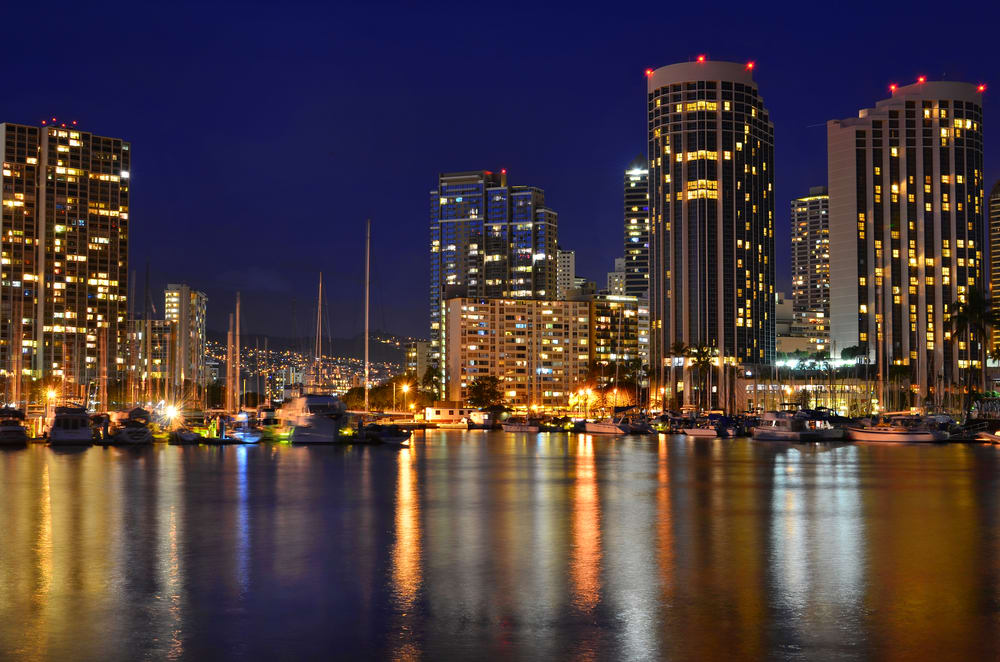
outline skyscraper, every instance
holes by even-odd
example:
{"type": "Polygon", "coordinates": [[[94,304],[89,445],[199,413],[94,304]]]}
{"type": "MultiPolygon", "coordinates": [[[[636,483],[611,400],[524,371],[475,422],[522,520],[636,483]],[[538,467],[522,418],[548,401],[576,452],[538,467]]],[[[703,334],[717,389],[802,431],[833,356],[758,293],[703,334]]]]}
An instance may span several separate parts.
{"type": "Polygon", "coordinates": [[[202,388],[207,384],[206,357],[206,319],[207,297],[205,293],[194,290],[184,284],[169,284],[165,292],[164,319],[176,325],[173,341],[175,346],[173,353],[175,360],[171,368],[173,384],[183,387],[186,382],[202,388]]]}
{"type": "Polygon", "coordinates": [[[430,296],[431,358],[443,372],[443,353],[446,348],[444,322],[444,300],[454,297],[554,298],[556,294],[557,272],[558,214],[546,206],[544,190],[528,186],[508,186],[506,170],[496,173],[485,171],[458,172],[439,175],[438,188],[430,192],[431,286],[430,296]]]}
{"type": "Polygon", "coordinates": [[[809,195],[791,201],[791,234],[792,300],[794,320],[793,333],[808,336],[815,341],[812,345],[821,346],[829,336],[829,257],[829,195],[825,186],[810,187],[809,195]]]}
{"type": "MultiPolygon", "coordinates": [[[[990,243],[990,295],[995,305],[1000,305],[1000,180],[993,187],[990,194],[988,204],[990,243]]],[[[993,332],[992,345],[993,349],[1000,348],[1000,329],[994,328],[993,332]]]]}
{"type": "Polygon", "coordinates": [[[647,72],[649,184],[651,209],[650,270],[651,359],[660,384],[665,384],[667,351],[673,343],[714,346],[726,362],[769,363],[774,359],[773,168],[773,127],[752,75],[753,63],[710,62],[700,55],[696,61],[671,65],[647,72]]]}
{"type": "Polygon", "coordinates": [[[72,124],[55,124],[39,127],[5,123],[0,125],[0,148],[2,152],[2,235],[3,273],[0,291],[0,335],[3,339],[0,367],[7,374],[14,370],[37,377],[54,376],[63,378],[63,394],[83,398],[87,388],[125,368],[124,349],[128,332],[127,305],[130,143],[82,131],[72,124]]]}
{"type": "Polygon", "coordinates": [[[647,296],[649,287],[649,217],[648,166],[645,156],[639,155],[631,163],[625,173],[624,182],[624,232],[625,280],[624,293],[630,296],[642,297],[647,296]]]}
{"type": "Polygon", "coordinates": [[[884,379],[890,366],[909,366],[910,379],[923,396],[959,380],[958,369],[979,366],[982,339],[966,332],[953,339],[949,318],[972,287],[986,289],[982,260],[985,242],[981,90],[971,84],[956,82],[927,82],[921,77],[916,84],[891,88],[891,97],[860,111],[858,117],[827,122],[830,207],[831,338],[838,352],[855,345],[876,362],[884,379]]]}
{"type": "Polygon", "coordinates": [[[559,249],[557,255],[557,299],[562,300],[566,298],[568,291],[574,288],[574,282],[576,277],[575,266],[575,252],[571,250],[567,250],[559,249]]]}

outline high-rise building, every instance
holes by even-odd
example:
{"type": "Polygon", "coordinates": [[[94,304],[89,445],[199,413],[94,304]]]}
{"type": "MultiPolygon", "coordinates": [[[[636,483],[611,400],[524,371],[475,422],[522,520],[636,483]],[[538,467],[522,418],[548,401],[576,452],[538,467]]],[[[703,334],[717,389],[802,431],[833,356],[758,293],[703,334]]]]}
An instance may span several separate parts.
{"type": "Polygon", "coordinates": [[[499,173],[487,171],[458,172],[439,175],[438,188],[430,192],[431,278],[430,304],[431,358],[443,372],[446,344],[444,324],[444,301],[452,297],[529,298],[555,298],[557,288],[558,214],[546,206],[544,190],[528,186],[508,186],[506,170],[499,173]]]}
{"type": "Polygon", "coordinates": [[[981,339],[967,332],[953,338],[949,319],[958,304],[972,288],[986,289],[983,261],[985,246],[981,91],[975,85],[957,82],[930,82],[920,78],[916,84],[891,88],[891,96],[851,118],[827,122],[830,217],[831,340],[838,353],[855,345],[877,363],[881,376],[887,379],[889,366],[909,366],[910,381],[926,397],[960,381],[958,370],[979,365],[981,339]]]}
{"type": "Polygon", "coordinates": [[[648,182],[648,166],[645,156],[639,155],[631,163],[625,173],[624,180],[624,267],[625,275],[624,294],[637,297],[647,296],[649,287],[649,232],[650,224],[648,182]]]}
{"type": "Polygon", "coordinates": [[[575,266],[575,251],[559,249],[557,255],[557,299],[562,300],[566,298],[569,291],[574,288],[574,282],[576,277],[575,266]]]}
{"type": "Polygon", "coordinates": [[[164,320],[175,322],[177,326],[174,339],[175,346],[173,354],[177,358],[171,368],[174,385],[183,387],[187,383],[203,388],[208,382],[206,367],[206,319],[207,297],[205,293],[194,290],[184,284],[169,284],[165,292],[164,320]]]}
{"type": "Polygon", "coordinates": [[[407,344],[405,352],[405,358],[406,362],[405,369],[406,375],[414,379],[419,383],[423,378],[426,372],[428,365],[428,358],[430,347],[430,342],[426,340],[414,340],[407,344]]]}
{"type": "Polygon", "coordinates": [[[650,274],[651,356],[659,384],[666,384],[670,346],[676,342],[715,347],[724,361],[757,364],[773,362],[775,341],[774,321],[773,126],[752,76],[753,63],[712,62],[700,55],[696,61],[671,65],[647,72],[648,148],[651,226],[650,245],[650,274]]]}
{"type": "Polygon", "coordinates": [[[810,187],[809,195],[791,201],[791,234],[792,302],[794,319],[793,334],[807,336],[810,340],[814,351],[826,351],[825,340],[829,338],[829,293],[830,289],[829,272],[829,196],[826,186],[810,187]]]}
{"type": "Polygon", "coordinates": [[[554,301],[550,300],[451,298],[446,303],[447,340],[445,390],[450,401],[464,401],[468,395],[468,387],[477,377],[492,376],[500,379],[506,405],[522,408],[566,409],[570,395],[586,379],[589,357],[589,302],[585,300],[554,301]]]}
{"type": "Polygon", "coordinates": [[[626,273],[625,268],[626,258],[615,258],[614,263],[614,270],[607,273],[606,288],[606,293],[620,296],[625,294],[626,284],[626,273]]]}
{"type": "MultiPolygon", "coordinates": [[[[989,196],[988,206],[990,241],[990,295],[995,305],[1000,305],[1000,180],[993,187],[989,196]]],[[[993,328],[992,346],[994,350],[1000,348],[1000,329],[993,328]]]]}
{"type": "Polygon", "coordinates": [[[126,367],[125,347],[128,334],[127,299],[130,157],[130,144],[117,138],[99,136],[70,125],[54,123],[40,127],[6,123],[0,124],[0,149],[3,163],[0,196],[3,232],[0,241],[3,259],[0,295],[0,369],[8,374],[15,370],[36,377],[54,376],[63,378],[63,395],[81,398],[101,377],[116,378],[126,367]]]}
{"type": "Polygon", "coordinates": [[[629,363],[640,358],[640,336],[639,299],[628,295],[598,294],[589,298],[590,336],[590,362],[599,369],[595,379],[602,388],[613,382],[617,366],[620,377],[624,377],[623,369],[627,368],[629,363]]]}

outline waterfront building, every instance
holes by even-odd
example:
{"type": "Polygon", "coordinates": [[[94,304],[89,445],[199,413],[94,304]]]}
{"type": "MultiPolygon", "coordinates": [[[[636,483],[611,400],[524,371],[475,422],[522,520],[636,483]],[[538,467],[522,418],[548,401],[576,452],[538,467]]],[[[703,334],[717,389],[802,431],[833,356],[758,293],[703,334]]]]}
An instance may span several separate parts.
{"type": "Polygon", "coordinates": [[[557,258],[557,299],[562,300],[566,299],[568,294],[575,286],[576,275],[575,266],[575,251],[569,250],[558,249],[557,258]]]}
{"type": "Polygon", "coordinates": [[[700,55],[696,61],[671,65],[647,71],[648,148],[651,227],[650,242],[650,275],[651,357],[666,400],[671,389],[667,381],[672,344],[714,346],[725,363],[769,364],[774,358],[773,126],[752,76],[753,63],[712,62],[700,55]]]}
{"type": "Polygon", "coordinates": [[[127,339],[128,347],[126,352],[128,369],[125,395],[128,402],[154,403],[163,400],[171,401],[177,393],[173,379],[173,367],[177,362],[176,346],[177,322],[172,320],[151,319],[147,321],[140,318],[131,321],[128,327],[127,339]]]}
{"type": "Polygon", "coordinates": [[[589,319],[591,303],[585,300],[548,300],[491,298],[450,298],[445,305],[447,353],[444,387],[448,400],[465,402],[469,385],[478,377],[492,376],[500,379],[506,405],[518,408],[566,409],[570,396],[586,378],[590,353],[589,319]]]}
{"type": "Polygon", "coordinates": [[[414,340],[407,344],[405,352],[405,371],[406,375],[418,381],[423,379],[429,364],[430,341],[424,340],[414,340]]]}
{"type": "Polygon", "coordinates": [[[430,242],[431,270],[430,303],[431,359],[443,371],[447,341],[443,324],[445,300],[453,297],[524,298],[553,299],[557,292],[557,274],[558,214],[546,205],[544,190],[530,186],[508,186],[506,170],[499,172],[479,171],[440,174],[437,188],[430,192],[430,242]]]}
{"type": "Polygon", "coordinates": [[[165,294],[164,319],[176,323],[176,333],[174,337],[174,355],[178,358],[171,367],[173,384],[182,388],[187,384],[195,385],[200,390],[208,384],[208,375],[206,365],[206,329],[207,295],[184,284],[168,284],[165,294]]]}
{"type": "Polygon", "coordinates": [[[810,187],[809,195],[792,200],[790,205],[791,229],[792,304],[794,317],[793,332],[796,337],[808,337],[812,346],[810,351],[827,351],[829,335],[829,196],[826,186],[810,187]]]}
{"type": "Polygon", "coordinates": [[[649,241],[650,225],[648,179],[648,164],[645,155],[638,155],[627,168],[624,178],[624,262],[625,281],[622,294],[638,297],[648,296],[649,284],[649,241]]]}
{"type": "Polygon", "coordinates": [[[2,164],[2,185],[0,189],[2,273],[0,304],[0,371],[39,378],[54,376],[63,379],[62,396],[81,398],[101,377],[119,378],[127,362],[123,350],[128,336],[127,303],[130,143],[82,131],[74,124],[51,123],[40,127],[8,123],[0,123],[0,160],[2,164]]]}
{"type": "Polygon", "coordinates": [[[916,84],[890,87],[891,96],[859,112],[858,117],[827,122],[830,219],[831,342],[838,352],[856,346],[876,364],[883,384],[891,366],[908,366],[909,380],[924,398],[933,393],[936,401],[949,384],[965,382],[959,370],[980,366],[982,339],[967,331],[953,338],[949,319],[971,288],[987,289],[983,264],[985,245],[982,121],[982,91],[975,85],[958,82],[930,82],[921,77],[916,84]]]}
{"type": "Polygon", "coordinates": [[[611,384],[615,378],[617,365],[619,378],[624,379],[626,371],[635,366],[631,365],[640,358],[639,339],[639,298],[631,296],[618,294],[597,294],[589,298],[589,340],[591,369],[597,371],[595,376],[597,385],[603,388],[611,384]]]}
{"type": "MultiPolygon", "coordinates": [[[[990,192],[988,204],[990,243],[990,296],[996,306],[1000,307],[1000,180],[994,184],[990,192]]],[[[1000,348],[1000,328],[994,328],[992,334],[992,346],[995,351],[1000,348]]]]}
{"type": "Polygon", "coordinates": [[[605,292],[608,294],[619,296],[625,295],[626,283],[625,258],[615,258],[614,263],[614,270],[607,273],[606,287],[605,292]]]}
{"type": "Polygon", "coordinates": [[[784,292],[775,292],[775,323],[776,353],[778,357],[798,353],[812,354],[822,349],[823,345],[817,346],[816,340],[803,331],[797,320],[794,303],[792,299],[786,297],[784,292]]]}

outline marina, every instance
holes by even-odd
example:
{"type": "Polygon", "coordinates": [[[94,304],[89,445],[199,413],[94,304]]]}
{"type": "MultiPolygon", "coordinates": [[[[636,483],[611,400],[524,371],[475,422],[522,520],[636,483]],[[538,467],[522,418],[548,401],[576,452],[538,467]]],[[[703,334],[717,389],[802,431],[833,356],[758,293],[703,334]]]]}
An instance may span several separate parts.
{"type": "Polygon", "coordinates": [[[431,430],[414,432],[409,448],[292,445],[174,446],[0,449],[0,480],[7,506],[0,513],[0,659],[302,659],[327,646],[345,657],[453,659],[460,657],[578,659],[997,659],[1000,649],[995,620],[1000,591],[996,521],[1000,520],[1000,453],[988,444],[776,444],[737,439],[689,440],[678,434],[649,436],[431,430]]]}

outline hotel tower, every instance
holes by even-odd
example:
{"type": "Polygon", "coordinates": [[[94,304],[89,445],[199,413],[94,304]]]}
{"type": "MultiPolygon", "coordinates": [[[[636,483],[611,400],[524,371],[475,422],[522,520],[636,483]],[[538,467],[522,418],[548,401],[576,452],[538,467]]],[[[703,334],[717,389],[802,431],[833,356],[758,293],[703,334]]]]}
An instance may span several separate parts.
{"type": "Polygon", "coordinates": [[[890,87],[891,96],[860,112],[857,117],[827,122],[830,207],[831,339],[837,353],[856,345],[878,366],[880,376],[887,378],[891,366],[907,366],[910,379],[923,399],[960,380],[959,370],[979,366],[982,339],[967,332],[953,338],[949,319],[971,288],[988,291],[984,268],[985,250],[982,111],[982,86],[957,82],[930,82],[921,77],[915,84],[890,87]]]}
{"type": "Polygon", "coordinates": [[[88,390],[125,368],[123,350],[127,331],[127,300],[130,144],[120,139],[98,136],[69,125],[52,122],[39,127],[7,123],[0,124],[0,149],[2,153],[2,187],[0,193],[2,216],[2,284],[0,294],[0,369],[6,377],[19,372],[22,380],[7,380],[8,394],[27,377],[62,377],[64,397],[83,397],[88,390]]]}
{"type": "Polygon", "coordinates": [[[663,379],[668,372],[669,348],[676,342],[714,347],[727,363],[766,364],[774,359],[773,126],[753,78],[753,63],[712,62],[700,55],[697,60],[647,71],[649,193],[651,208],[650,345],[655,377],[672,392],[663,379]]]}

